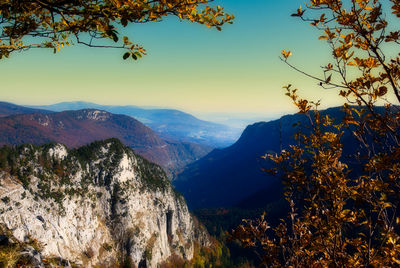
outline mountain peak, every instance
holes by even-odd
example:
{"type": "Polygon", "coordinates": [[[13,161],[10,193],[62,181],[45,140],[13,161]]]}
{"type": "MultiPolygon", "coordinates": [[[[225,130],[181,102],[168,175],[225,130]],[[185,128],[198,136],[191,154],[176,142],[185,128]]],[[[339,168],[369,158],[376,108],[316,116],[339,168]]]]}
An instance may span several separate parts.
{"type": "Polygon", "coordinates": [[[48,149],[48,152],[49,156],[60,161],[64,160],[68,155],[68,152],[66,146],[62,144],[54,144],[53,146],[48,149]]]}
{"type": "Polygon", "coordinates": [[[78,114],[77,119],[80,120],[84,120],[89,119],[87,120],[102,121],[106,121],[111,118],[111,113],[102,110],[94,109],[84,109],[82,110],[78,110],[79,113],[78,114]]]}

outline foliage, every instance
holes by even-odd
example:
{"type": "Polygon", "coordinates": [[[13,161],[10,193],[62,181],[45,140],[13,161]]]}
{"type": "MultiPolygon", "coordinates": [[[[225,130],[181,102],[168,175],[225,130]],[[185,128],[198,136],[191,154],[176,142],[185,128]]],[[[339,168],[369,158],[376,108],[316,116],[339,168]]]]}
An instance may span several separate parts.
{"type": "Polygon", "coordinates": [[[119,42],[121,36],[119,27],[124,27],[133,24],[162,21],[167,16],[175,16],[180,19],[198,23],[221,30],[221,26],[225,23],[231,23],[234,17],[224,12],[221,6],[212,7],[208,4],[213,0],[97,0],[93,1],[85,0],[80,1],[70,0],[57,0],[53,1],[41,0],[23,1],[5,0],[0,2],[0,24],[1,28],[0,39],[0,60],[3,56],[7,57],[14,51],[24,51],[31,48],[49,48],[56,52],[65,46],[75,43],[81,44],[91,47],[97,47],[120,48],[128,51],[123,56],[124,60],[130,57],[136,59],[146,54],[144,48],[129,41],[125,35],[119,45],[110,45],[106,42],[98,42],[109,38],[115,43],[119,42]]]}
{"type": "Polygon", "coordinates": [[[392,104],[400,102],[399,82],[400,74],[400,59],[398,53],[400,33],[395,24],[400,16],[400,1],[392,0],[390,5],[394,18],[384,14],[386,4],[376,0],[309,0],[306,9],[300,9],[291,16],[299,17],[324,33],[318,38],[326,41],[332,50],[333,61],[323,67],[324,77],[309,75],[288,62],[291,51],[282,51],[283,59],[289,66],[319,81],[322,88],[336,88],[345,100],[343,108],[346,116],[337,124],[328,116],[322,117],[317,110],[319,103],[301,99],[290,85],[286,87],[288,95],[301,112],[308,116],[311,124],[311,133],[297,135],[298,145],[293,145],[290,150],[284,150],[278,155],[265,156],[276,164],[276,168],[269,172],[281,174],[286,187],[285,197],[291,208],[288,217],[275,227],[270,226],[263,215],[259,220],[248,220],[234,231],[233,236],[241,241],[242,245],[255,248],[266,266],[275,267],[396,267],[400,265],[400,217],[398,209],[400,201],[400,143],[399,108],[392,104]],[[344,158],[343,138],[345,133],[352,133],[359,143],[351,158],[344,158]],[[376,108],[379,103],[385,103],[384,112],[377,112],[376,108]],[[307,17],[309,13],[314,14],[312,18],[307,17]],[[348,104],[355,104],[360,107],[353,107],[348,104]]]}
{"type": "Polygon", "coordinates": [[[240,224],[244,218],[247,219],[256,219],[265,211],[268,213],[270,220],[278,219],[284,216],[288,211],[287,205],[285,200],[282,196],[279,200],[271,202],[257,208],[246,207],[244,208],[239,207],[223,208],[198,209],[193,211],[194,214],[199,220],[207,229],[208,232],[213,236],[218,237],[230,231],[240,224]]]}
{"type": "Polygon", "coordinates": [[[114,167],[121,159],[123,155],[125,147],[117,138],[112,138],[102,141],[95,141],[87,145],[78,148],[71,153],[77,158],[83,168],[88,164],[100,154],[101,147],[105,145],[109,145],[108,151],[109,149],[114,154],[109,158],[105,159],[107,162],[107,167],[114,167]]]}
{"type": "Polygon", "coordinates": [[[18,245],[12,245],[3,246],[5,245],[1,246],[0,247],[0,267],[14,267],[17,262],[18,262],[20,253],[19,254],[20,248],[19,249],[18,245]]]}
{"type": "MultiPolygon", "coordinates": [[[[140,163],[140,167],[139,172],[142,178],[142,191],[149,190],[154,191],[159,190],[164,191],[170,187],[170,183],[163,169],[156,164],[153,163],[140,156],[136,156],[138,160],[138,163],[140,163]]],[[[180,201],[181,199],[177,194],[176,196],[180,201]]]]}
{"type": "Polygon", "coordinates": [[[38,241],[28,236],[24,242],[18,241],[12,234],[11,230],[4,227],[0,227],[0,267],[31,267],[33,264],[30,259],[24,256],[23,252],[28,246],[33,247],[36,251],[41,251],[43,247],[38,241]]]}
{"type": "Polygon", "coordinates": [[[270,220],[274,223],[279,223],[279,218],[284,216],[288,211],[286,203],[283,197],[280,200],[269,203],[269,202],[258,208],[251,208],[247,207],[243,208],[238,207],[226,208],[204,209],[198,209],[193,211],[196,217],[207,229],[210,234],[217,239],[218,242],[230,252],[230,256],[226,256],[225,267],[258,267],[260,263],[258,256],[249,248],[244,248],[230,237],[229,232],[240,224],[244,218],[247,219],[257,219],[263,211],[267,211],[270,220]]]}
{"type": "Polygon", "coordinates": [[[172,255],[167,261],[161,264],[161,268],[179,267],[190,268],[217,267],[221,268],[225,267],[227,268],[236,267],[251,267],[246,263],[241,263],[240,265],[232,262],[229,250],[224,244],[219,242],[216,240],[212,240],[210,245],[206,247],[195,243],[194,253],[193,258],[189,261],[185,260],[180,257],[176,255],[172,255]]]}
{"type": "MultiPolygon", "coordinates": [[[[25,267],[37,267],[37,263],[30,258],[25,252],[27,247],[30,246],[36,248],[38,248],[36,241],[20,242],[11,242],[9,241],[0,245],[0,267],[4,268],[25,267]]],[[[70,264],[70,267],[78,267],[77,265],[69,263],[69,262],[58,257],[54,257],[50,258],[43,258],[41,259],[43,266],[41,267],[65,267],[67,263],[70,264]]],[[[13,241],[19,241],[11,236],[13,241]]]]}

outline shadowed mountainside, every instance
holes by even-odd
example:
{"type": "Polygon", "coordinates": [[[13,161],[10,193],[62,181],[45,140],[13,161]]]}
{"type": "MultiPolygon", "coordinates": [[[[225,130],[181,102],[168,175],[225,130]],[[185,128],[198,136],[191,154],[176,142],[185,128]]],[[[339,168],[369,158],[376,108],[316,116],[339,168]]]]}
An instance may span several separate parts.
{"type": "MultiPolygon", "coordinates": [[[[264,206],[271,202],[277,201],[281,196],[282,188],[280,179],[263,172],[261,168],[272,168],[272,162],[262,158],[263,155],[278,153],[283,149],[288,149],[290,145],[295,143],[294,134],[300,130],[307,134],[310,125],[309,120],[304,114],[285,115],[277,120],[266,122],[261,122],[250,125],[246,128],[237,142],[231,146],[223,149],[216,149],[201,159],[187,166],[183,172],[177,175],[173,183],[177,189],[184,195],[191,209],[225,207],[240,207],[247,208],[264,206]]],[[[344,156],[356,150],[353,144],[357,144],[349,131],[345,131],[342,138],[344,145],[344,156]]],[[[329,115],[334,118],[341,119],[344,115],[340,107],[336,107],[321,111],[321,115],[329,115]]]]}

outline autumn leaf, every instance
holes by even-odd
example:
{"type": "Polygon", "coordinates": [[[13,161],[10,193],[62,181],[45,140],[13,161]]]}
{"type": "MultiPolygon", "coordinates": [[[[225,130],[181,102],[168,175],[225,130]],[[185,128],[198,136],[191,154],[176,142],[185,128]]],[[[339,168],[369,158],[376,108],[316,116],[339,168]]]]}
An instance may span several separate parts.
{"type": "Polygon", "coordinates": [[[284,59],[288,59],[292,54],[292,52],[284,50],[282,50],[282,57],[283,55],[284,59]]]}

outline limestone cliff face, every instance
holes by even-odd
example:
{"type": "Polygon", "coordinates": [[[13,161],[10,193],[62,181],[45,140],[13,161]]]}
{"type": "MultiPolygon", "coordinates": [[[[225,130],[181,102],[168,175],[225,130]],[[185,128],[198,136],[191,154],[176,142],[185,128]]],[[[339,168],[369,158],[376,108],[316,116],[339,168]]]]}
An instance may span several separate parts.
{"type": "Polygon", "coordinates": [[[19,241],[35,240],[42,246],[41,253],[46,258],[60,257],[80,266],[89,267],[95,265],[103,265],[107,267],[113,267],[124,262],[129,262],[138,267],[155,267],[173,254],[189,259],[193,256],[194,244],[207,245],[208,237],[203,228],[195,225],[182,196],[174,192],[161,168],[136,155],[114,138],[69,151],[64,145],[56,144],[39,147],[28,145],[15,148],[3,148],[0,154],[0,225],[4,230],[8,230],[19,241]]]}

